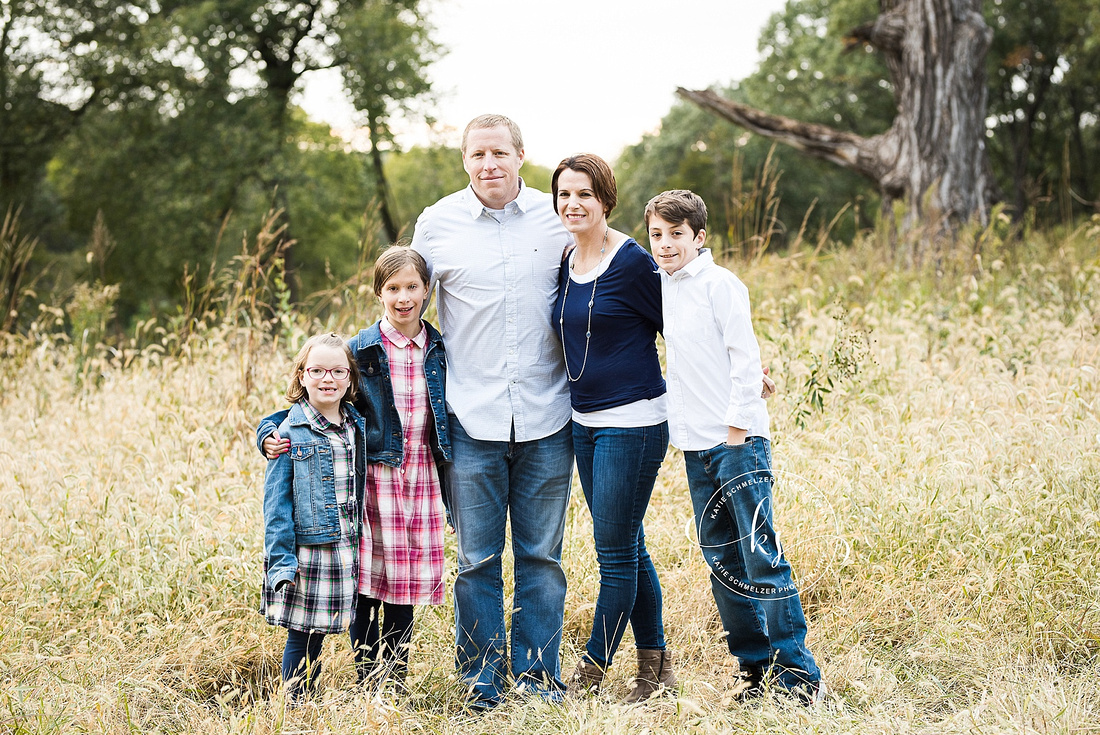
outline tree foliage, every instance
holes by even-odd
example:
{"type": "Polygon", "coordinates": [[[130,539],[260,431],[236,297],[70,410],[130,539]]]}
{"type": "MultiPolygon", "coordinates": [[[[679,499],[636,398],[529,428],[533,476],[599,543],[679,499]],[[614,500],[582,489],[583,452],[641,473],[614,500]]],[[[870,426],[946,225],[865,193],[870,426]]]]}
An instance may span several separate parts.
{"type": "MultiPolygon", "coordinates": [[[[850,235],[864,209],[876,209],[879,195],[862,177],[781,146],[773,151],[771,143],[689,103],[678,102],[666,115],[657,134],[650,134],[624,151],[615,168],[622,188],[616,223],[640,234],[642,208],[651,195],[668,188],[693,188],[709,203],[711,233],[738,247],[736,221],[743,192],[752,192],[758,184],[769,153],[780,174],[775,189],[779,204],[773,225],[778,245],[797,234],[809,210],[807,225],[813,231],[827,225],[837,213],[854,202],[857,206],[838,224],[837,235],[850,235]],[[735,183],[735,171],[741,180],[735,183]]],[[[755,73],[721,91],[727,98],[794,118],[840,126],[851,125],[860,134],[871,135],[888,129],[893,112],[890,88],[880,59],[864,49],[848,54],[840,38],[830,32],[830,3],[823,0],[790,0],[784,10],[773,15],[759,36],[761,60],[755,73]]]]}
{"type": "Polygon", "coordinates": [[[995,33],[988,60],[990,83],[990,148],[998,178],[1016,212],[1022,214],[1034,203],[1054,200],[1053,217],[1069,217],[1074,212],[1100,209],[1100,9],[1095,0],[997,0],[986,3],[985,14],[995,33]]]}
{"type": "MultiPolygon", "coordinates": [[[[0,0],[0,209],[12,205],[23,207],[25,226],[47,228],[48,218],[57,216],[48,191],[43,189],[46,164],[90,112],[99,108],[155,99],[174,76],[172,65],[152,53],[149,41],[157,37],[159,29],[143,2],[106,3],[102,0],[0,0]]],[[[47,237],[46,245],[56,244],[58,239],[47,237]]]]}
{"type": "MultiPolygon", "coordinates": [[[[1063,218],[1097,209],[1100,172],[1100,65],[1100,6],[1091,0],[997,0],[983,4],[986,23],[993,31],[986,62],[988,113],[983,126],[994,177],[987,177],[990,195],[1004,190],[1019,215],[1031,210],[1063,218]]],[[[775,14],[761,36],[761,67],[729,98],[787,119],[827,125],[853,138],[853,145],[887,131],[894,113],[894,80],[872,41],[890,46],[890,33],[900,32],[899,2],[868,0],[790,0],[783,12],[775,14]]],[[[779,151],[782,170],[807,173],[807,157],[792,166],[784,150],[779,151]]],[[[789,198],[790,175],[779,187],[789,198]]]]}
{"type": "MultiPolygon", "coordinates": [[[[892,87],[895,112],[889,129],[869,137],[841,128],[788,117],[721,97],[711,90],[677,90],[677,94],[757,134],[793,147],[808,155],[854,171],[874,182],[883,197],[884,213],[891,215],[901,203],[901,229],[948,234],[969,218],[986,222],[997,193],[990,171],[984,133],[987,91],[984,63],[993,33],[980,14],[980,0],[879,0],[879,13],[871,20],[851,30],[849,48],[861,44],[872,47],[882,56],[892,87]],[[930,217],[931,228],[923,222],[930,217]]],[[[922,236],[916,257],[929,241],[922,236]]]]}
{"type": "Polygon", "coordinates": [[[845,45],[843,32],[860,22],[853,15],[859,8],[826,0],[789,0],[783,11],[773,15],[763,29],[758,44],[760,60],[757,70],[742,82],[747,103],[805,121],[831,125],[865,136],[879,134],[888,129],[894,116],[893,91],[882,58],[865,45],[850,48],[845,45]]]}
{"type": "MultiPolygon", "coordinates": [[[[124,283],[118,306],[121,318],[170,308],[181,299],[183,269],[194,273],[235,251],[236,240],[272,207],[281,212],[283,236],[295,246],[279,250],[287,255],[290,283],[312,290],[349,273],[370,207],[385,201],[381,168],[322,128],[308,123],[292,101],[307,75],[323,69],[338,69],[369,120],[375,157],[388,143],[390,118],[429,93],[425,67],[440,54],[415,0],[292,0],[276,3],[254,0],[122,0],[0,0],[0,205],[24,204],[22,226],[43,236],[35,258],[57,258],[83,247],[99,214],[118,245],[104,269],[107,279],[124,283]]],[[[75,251],[53,274],[56,289],[85,274],[75,251]]]]}
{"type": "Polygon", "coordinates": [[[430,31],[419,0],[392,2],[372,0],[342,17],[341,38],[339,50],[346,85],[356,109],[361,111],[370,140],[370,158],[375,186],[374,194],[388,239],[392,241],[398,238],[398,226],[390,204],[383,162],[383,148],[393,147],[393,137],[390,131],[390,121],[393,116],[411,112],[413,102],[426,101],[431,90],[426,68],[439,56],[440,48],[430,37],[430,31]]]}

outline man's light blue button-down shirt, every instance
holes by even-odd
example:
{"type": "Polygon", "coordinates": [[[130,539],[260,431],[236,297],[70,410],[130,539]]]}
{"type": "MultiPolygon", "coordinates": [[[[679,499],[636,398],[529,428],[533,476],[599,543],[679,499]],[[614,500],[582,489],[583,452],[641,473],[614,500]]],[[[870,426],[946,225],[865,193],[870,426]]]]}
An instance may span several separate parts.
{"type": "Polygon", "coordinates": [[[561,259],[571,237],[561,224],[547,194],[521,184],[519,195],[502,210],[488,210],[469,187],[448,196],[424,210],[417,221],[412,246],[427,260],[448,357],[447,406],[472,438],[488,441],[509,441],[513,432],[515,441],[531,441],[551,435],[566,425],[572,412],[560,344],[550,323],[561,259]]]}

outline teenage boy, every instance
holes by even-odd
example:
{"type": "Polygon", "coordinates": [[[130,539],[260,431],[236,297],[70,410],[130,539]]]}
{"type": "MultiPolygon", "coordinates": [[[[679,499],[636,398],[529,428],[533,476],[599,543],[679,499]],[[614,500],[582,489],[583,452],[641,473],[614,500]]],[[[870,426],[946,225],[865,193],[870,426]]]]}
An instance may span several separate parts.
{"type": "Polygon", "coordinates": [[[683,451],[701,550],[711,571],[711,585],[731,654],[737,658],[744,682],[736,694],[743,701],[763,695],[768,685],[811,704],[821,696],[820,672],[805,642],[807,628],[801,603],[771,518],[773,481],[768,411],[761,389],[760,351],[752,328],[747,287],[730,271],[716,264],[705,244],[706,208],[701,198],[688,190],[673,190],[654,197],[645,208],[645,220],[652,252],[661,270],[664,330],[666,349],[670,441],[683,451]]]}

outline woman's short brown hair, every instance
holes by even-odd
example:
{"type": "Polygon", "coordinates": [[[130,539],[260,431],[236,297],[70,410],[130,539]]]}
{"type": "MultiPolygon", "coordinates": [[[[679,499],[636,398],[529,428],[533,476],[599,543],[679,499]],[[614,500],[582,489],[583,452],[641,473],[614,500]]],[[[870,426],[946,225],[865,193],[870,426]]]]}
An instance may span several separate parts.
{"type": "Polygon", "coordinates": [[[312,348],[320,345],[342,349],[347,357],[349,368],[349,386],[342,400],[353,403],[358,398],[360,374],[358,366],[350,349],[343,338],[334,332],[311,336],[301,348],[294,359],[292,373],[285,397],[291,403],[296,403],[308,395],[301,381],[301,377],[305,369],[309,354],[312,348]]]}
{"type": "Polygon", "coordinates": [[[373,284],[375,295],[380,296],[385,283],[391,279],[396,273],[408,265],[413,265],[424,284],[426,289],[431,281],[426,261],[420,253],[405,245],[394,245],[383,252],[376,260],[373,273],[373,284]]]}
{"type": "Polygon", "coordinates": [[[615,179],[611,167],[601,158],[593,154],[578,154],[564,159],[560,162],[553,175],[551,184],[554,209],[558,213],[558,180],[561,173],[565,170],[569,169],[587,174],[592,183],[592,190],[597,199],[604,207],[604,215],[609,216],[617,203],[617,192],[615,179]]]}

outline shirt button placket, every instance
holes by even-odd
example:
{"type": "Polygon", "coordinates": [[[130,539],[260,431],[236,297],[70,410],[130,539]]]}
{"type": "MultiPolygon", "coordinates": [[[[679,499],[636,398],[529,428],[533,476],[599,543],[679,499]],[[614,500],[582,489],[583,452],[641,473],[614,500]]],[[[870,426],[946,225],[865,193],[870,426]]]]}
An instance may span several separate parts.
{"type": "Polygon", "coordinates": [[[518,374],[517,359],[519,337],[517,324],[519,310],[517,289],[517,266],[514,242],[505,223],[499,225],[499,237],[504,263],[506,289],[505,293],[506,321],[505,327],[506,361],[506,370],[509,377],[509,391],[514,414],[517,413],[516,409],[520,404],[520,398],[516,393],[518,374]]]}

